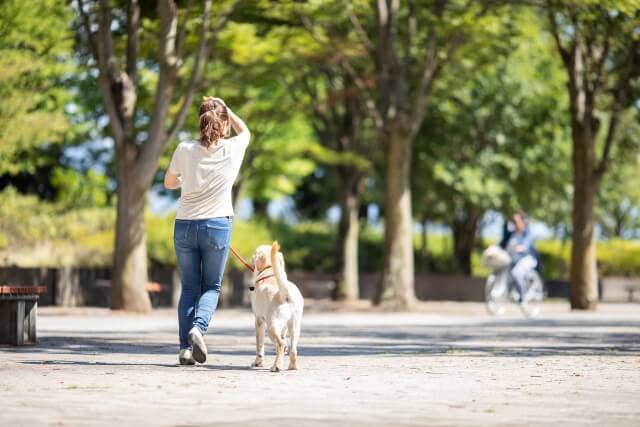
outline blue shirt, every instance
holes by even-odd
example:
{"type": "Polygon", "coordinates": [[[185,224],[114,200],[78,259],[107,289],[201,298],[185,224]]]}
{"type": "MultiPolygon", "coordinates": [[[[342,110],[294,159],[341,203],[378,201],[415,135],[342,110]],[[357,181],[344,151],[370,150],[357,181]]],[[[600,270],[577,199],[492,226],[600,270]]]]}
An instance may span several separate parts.
{"type": "Polygon", "coordinates": [[[526,256],[530,255],[537,259],[538,255],[534,245],[534,238],[526,227],[522,232],[511,231],[507,231],[504,235],[500,245],[504,249],[508,252],[512,259],[512,264],[516,264],[520,260],[526,256]],[[524,250],[522,252],[518,252],[515,248],[519,246],[522,246],[524,250]]]}

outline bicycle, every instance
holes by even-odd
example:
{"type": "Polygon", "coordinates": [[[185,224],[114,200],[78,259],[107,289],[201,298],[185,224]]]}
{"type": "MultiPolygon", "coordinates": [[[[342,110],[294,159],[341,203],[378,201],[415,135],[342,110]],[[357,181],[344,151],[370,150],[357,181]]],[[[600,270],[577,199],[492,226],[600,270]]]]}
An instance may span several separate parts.
{"type": "Polygon", "coordinates": [[[511,273],[511,257],[505,251],[498,247],[489,247],[483,255],[483,262],[494,270],[488,277],[485,284],[485,302],[487,310],[491,315],[500,316],[505,313],[509,303],[514,303],[518,305],[527,318],[535,317],[539,314],[545,295],[544,283],[539,273],[534,269],[528,271],[525,276],[525,285],[523,291],[522,301],[520,301],[520,295],[517,289],[515,281],[511,273]]]}

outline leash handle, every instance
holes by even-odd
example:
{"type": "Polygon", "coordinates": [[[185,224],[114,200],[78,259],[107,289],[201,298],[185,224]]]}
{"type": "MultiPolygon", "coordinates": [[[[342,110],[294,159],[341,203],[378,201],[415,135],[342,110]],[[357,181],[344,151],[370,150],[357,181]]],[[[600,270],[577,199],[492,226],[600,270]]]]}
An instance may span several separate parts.
{"type": "Polygon", "coordinates": [[[254,268],[236,251],[234,247],[230,245],[230,249],[234,256],[237,258],[239,262],[243,264],[245,268],[251,272],[254,272],[254,268]]]}

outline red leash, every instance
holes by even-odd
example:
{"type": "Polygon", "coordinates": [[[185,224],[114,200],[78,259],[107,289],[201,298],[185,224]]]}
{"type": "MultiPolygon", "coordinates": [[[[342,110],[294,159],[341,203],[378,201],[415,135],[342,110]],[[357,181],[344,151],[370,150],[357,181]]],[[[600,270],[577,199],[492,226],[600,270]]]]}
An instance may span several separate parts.
{"type": "Polygon", "coordinates": [[[254,272],[254,268],[235,250],[233,246],[230,245],[230,249],[233,254],[239,261],[239,262],[243,264],[246,269],[253,273],[254,272]]]}

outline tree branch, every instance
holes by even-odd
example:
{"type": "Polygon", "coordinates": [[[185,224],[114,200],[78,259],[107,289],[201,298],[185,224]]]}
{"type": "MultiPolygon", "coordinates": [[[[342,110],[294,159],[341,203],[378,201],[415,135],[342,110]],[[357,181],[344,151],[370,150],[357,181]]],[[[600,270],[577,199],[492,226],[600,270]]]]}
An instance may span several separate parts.
{"type": "Polygon", "coordinates": [[[107,0],[100,0],[99,4],[98,21],[98,30],[96,40],[97,61],[99,72],[98,82],[100,86],[103,97],[104,106],[108,116],[114,140],[117,147],[124,143],[125,136],[120,109],[116,96],[119,89],[117,84],[117,68],[116,59],[113,53],[113,42],[111,34],[111,10],[106,1],[107,0]]]}
{"type": "Polygon", "coordinates": [[[87,38],[89,45],[90,50],[97,64],[98,58],[98,52],[95,37],[91,30],[90,18],[85,9],[84,0],[78,0],[78,9],[82,19],[82,23],[86,33],[87,33],[87,38]]]}
{"type": "Polygon", "coordinates": [[[610,158],[611,149],[614,143],[617,128],[619,121],[620,111],[621,110],[617,109],[612,112],[605,141],[601,158],[597,168],[596,167],[595,173],[596,179],[599,181],[607,170],[610,158]]]}
{"type": "Polygon", "coordinates": [[[623,70],[619,75],[615,90],[612,110],[602,155],[599,163],[594,172],[597,180],[601,180],[608,167],[612,147],[615,141],[616,133],[620,117],[625,107],[629,101],[631,89],[631,84],[632,80],[640,75],[640,40],[636,39],[630,45],[623,70]]]}
{"type": "Polygon", "coordinates": [[[191,105],[195,91],[200,82],[200,78],[208,55],[208,46],[213,46],[219,33],[224,27],[228,21],[239,0],[236,0],[219,18],[212,32],[210,39],[207,42],[207,34],[209,26],[209,18],[211,6],[211,0],[205,0],[203,22],[201,29],[199,44],[193,71],[188,86],[187,91],[177,115],[173,123],[170,127],[167,137],[163,145],[166,147],[170,141],[174,139],[177,133],[183,126],[190,105],[191,105]]]}
{"type": "Polygon", "coordinates": [[[159,73],[149,127],[147,141],[142,147],[139,154],[140,163],[135,172],[137,176],[137,182],[144,186],[148,184],[153,177],[160,152],[166,137],[165,125],[175,83],[178,65],[178,59],[176,55],[177,10],[174,0],[158,0],[157,4],[159,21],[159,52],[158,57],[159,73]]]}
{"type": "Polygon", "coordinates": [[[593,85],[593,91],[595,94],[599,93],[605,84],[606,78],[606,73],[604,69],[604,65],[608,56],[610,47],[610,37],[612,24],[610,18],[606,14],[606,28],[604,36],[603,47],[595,51],[589,52],[595,61],[593,85]]]}
{"type": "Polygon", "coordinates": [[[551,0],[547,0],[547,5],[546,9],[548,13],[548,16],[551,27],[551,32],[556,44],[557,48],[566,67],[569,67],[571,63],[571,54],[567,48],[563,45],[560,36],[557,22],[555,16],[555,9],[553,4],[551,0]]]}
{"type": "Polygon", "coordinates": [[[184,42],[186,36],[189,18],[191,9],[192,8],[193,0],[188,0],[185,11],[184,22],[180,29],[180,31],[178,35],[176,51],[179,58],[182,58],[182,54],[184,42]]]}
{"type": "Polygon", "coordinates": [[[434,81],[441,71],[443,67],[462,43],[464,38],[461,32],[451,42],[445,54],[442,59],[435,58],[435,46],[431,58],[425,61],[424,72],[415,96],[413,112],[410,119],[409,126],[410,135],[415,135],[419,130],[426,108],[430,92],[434,81]]]}
{"type": "Polygon", "coordinates": [[[127,21],[126,25],[127,33],[126,62],[125,69],[126,73],[121,73],[119,77],[119,84],[118,89],[121,94],[117,99],[119,102],[118,108],[120,112],[125,142],[134,143],[134,122],[135,108],[137,100],[137,65],[139,42],[140,14],[140,8],[138,0],[130,0],[127,12],[127,21]]]}
{"type": "Polygon", "coordinates": [[[127,15],[127,40],[126,63],[126,71],[131,81],[135,84],[137,77],[137,62],[139,42],[140,12],[140,8],[138,0],[130,0],[127,15]]]}
{"type": "MultiPolygon", "coordinates": [[[[350,62],[341,51],[338,50],[334,52],[337,58],[337,62],[353,79],[356,86],[360,91],[364,97],[367,108],[374,120],[376,127],[381,128],[383,123],[381,114],[369,88],[355,70],[350,62]]],[[[318,33],[317,28],[312,24],[307,16],[303,14],[300,14],[300,18],[304,27],[318,44],[325,45],[326,43],[318,33]]],[[[331,40],[333,45],[337,45],[336,41],[331,40]]]]}
{"type": "Polygon", "coordinates": [[[412,44],[415,39],[416,34],[417,30],[417,19],[415,15],[415,0],[409,0],[408,5],[407,30],[406,36],[405,45],[404,59],[402,65],[402,75],[404,79],[408,79],[408,71],[411,67],[411,50],[412,44]]]}
{"type": "MultiPolygon", "coordinates": [[[[173,139],[183,124],[192,101],[194,91],[200,79],[202,64],[206,57],[207,53],[207,34],[209,29],[210,21],[211,0],[206,0],[204,4],[204,8],[197,52],[196,57],[187,90],[177,115],[169,129],[168,133],[161,145],[164,147],[173,139]]],[[[183,27],[186,27],[186,21],[183,27]]]]}
{"type": "Polygon", "coordinates": [[[384,123],[383,118],[377,105],[375,100],[366,84],[358,74],[356,73],[351,64],[346,58],[342,57],[339,62],[342,67],[353,79],[355,85],[364,96],[365,104],[374,121],[376,128],[381,129],[384,123]]]}
{"type": "MultiPolygon", "coordinates": [[[[415,135],[419,129],[425,112],[428,98],[434,79],[440,72],[445,63],[449,60],[454,51],[458,49],[464,38],[463,32],[459,32],[450,42],[448,49],[442,59],[438,59],[437,55],[438,45],[438,41],[434,26],[429,27],[427,43],[427,49],[425,57],[421,67],[423,71],[416,93],[413,104],[413,109],[409,119],[409,123],[405,123],[411,136],[415,135]]],[[[447,4],[447,0],[440,0],[435,3],[433,13],[436,18],[441,19],[444,15],[447,4]]],[[[470,3],[465,7],[469,7],[470,3]]]]}
{"type": "Polygon", "coordinates": [[[349,13],[349,17],[352,25],[356,33],[366,50],[369,55],[373,56],[375,51],[375,47],[374,46],[360,22],[359,19],[353,10],[353,6],[351,0],[347,4],[349,13]]]}

